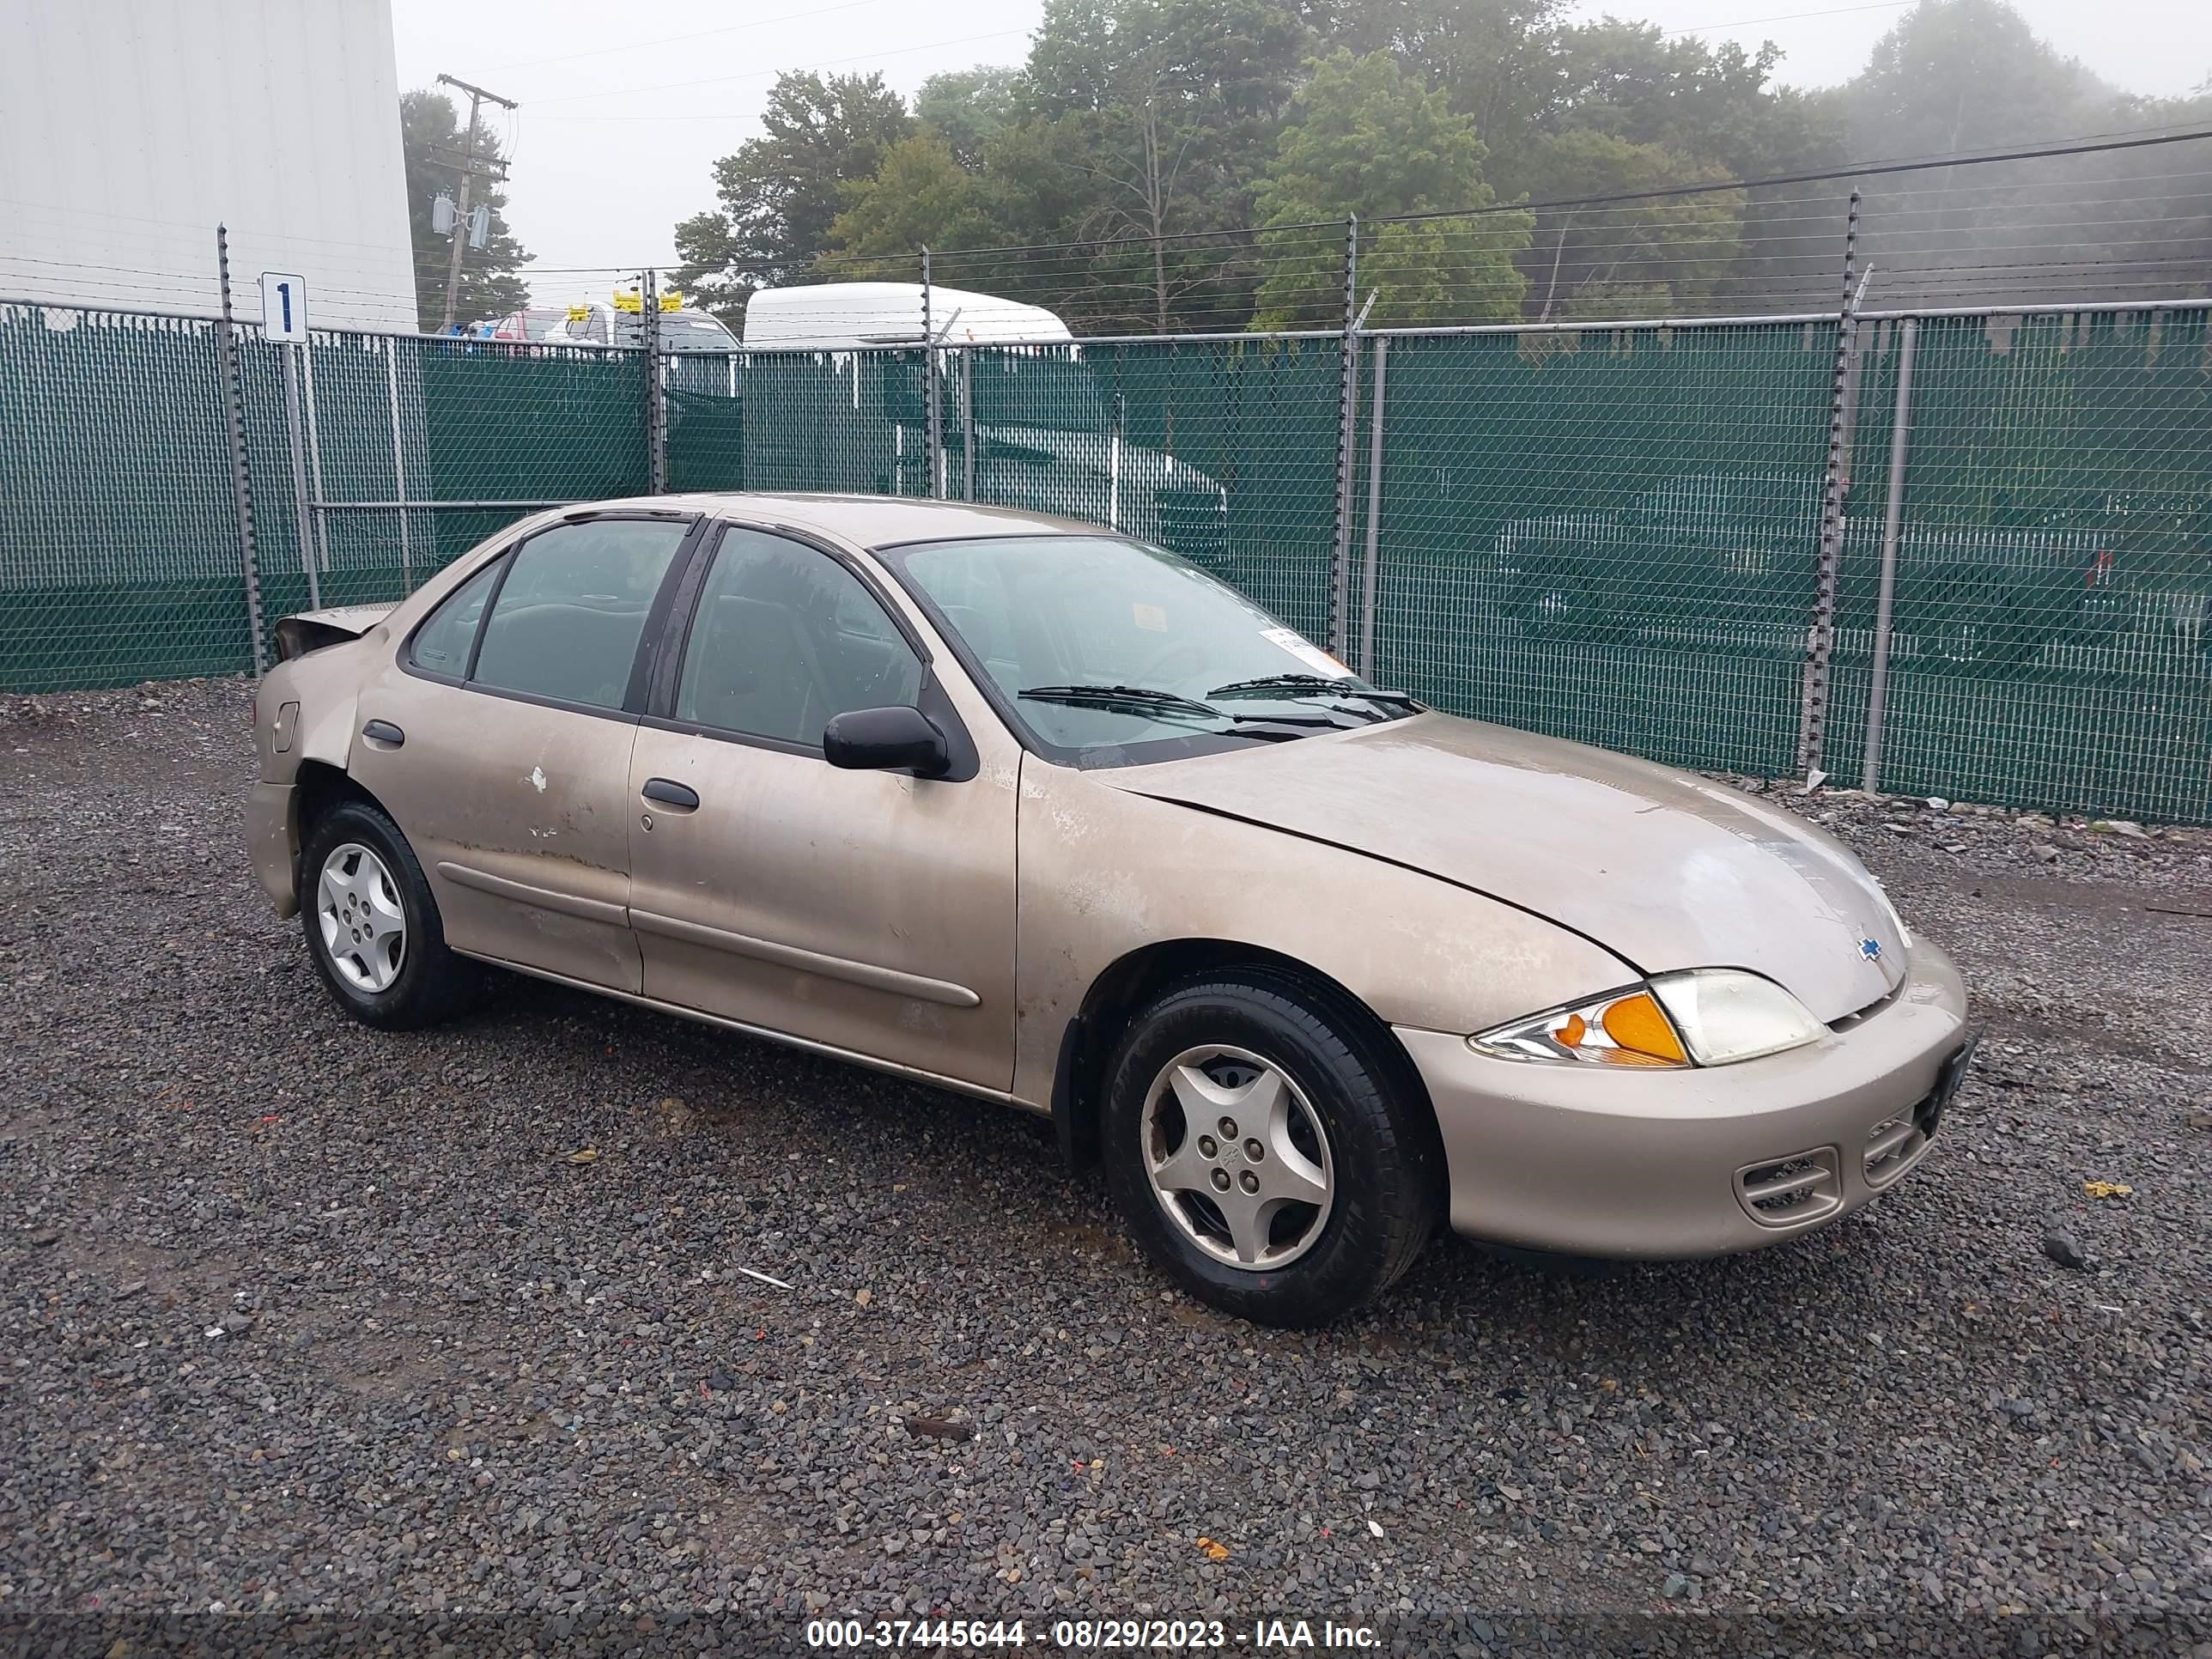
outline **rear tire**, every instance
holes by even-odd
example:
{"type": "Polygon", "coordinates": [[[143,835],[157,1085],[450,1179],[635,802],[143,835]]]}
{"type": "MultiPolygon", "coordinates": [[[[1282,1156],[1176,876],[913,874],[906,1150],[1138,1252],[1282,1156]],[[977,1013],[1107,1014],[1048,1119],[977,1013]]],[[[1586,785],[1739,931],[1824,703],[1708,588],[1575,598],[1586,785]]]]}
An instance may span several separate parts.
{"type": "Polygon", "coordinates": [[[1102,1161],[1119,1210],[1139,1244],[1191,1295],[1220,1310],[1262,1323],[1301,1328],[1329,1323],[1368,1303],[1401,1276],[1429,1239],[1441,1210],[1443,1158],[1428,1106],[1364,1020],[1287,977],[1255,971],[1210,975],[1168,991],[1133,1021],[1109,1065],[1101,1120],[1102,1161]]]}
{"type": "Polygon", "coordinates": [[[332,998],[356,1020],[379,1029],[404,1030],[430,1024],[459,1012],[473,1000],[481,981],[476,969],[446,947],[439,909],[416,857],[398,827],[383,811],[362,800],[343,800],[315,819],[305,836],[301,865],[301,916],[310,956],[332,998]]]}

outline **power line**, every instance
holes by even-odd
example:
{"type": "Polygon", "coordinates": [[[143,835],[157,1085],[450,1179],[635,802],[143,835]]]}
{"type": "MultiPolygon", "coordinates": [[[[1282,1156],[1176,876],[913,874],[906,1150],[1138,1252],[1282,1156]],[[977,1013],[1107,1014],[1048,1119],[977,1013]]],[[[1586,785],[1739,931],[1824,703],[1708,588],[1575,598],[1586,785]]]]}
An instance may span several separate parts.
{"type": "MultiPolygon", "coordinates": [[[[1482,207],[1430,210],[1382,216],[1361,222],[1378,224],[1420,222],[1657,200],[1815,182],[1882,176],[1941,168],[2142,148],[2212,137],[2212,127],[2142,137],[2094,143],[2074,143],[1995,153],[1845,165],[1833,168],[1758,178],[1723,180],[1582,198],[1495,204],[1482,207]]],[[[1091,240],[944,250],[942,257],[1152,244],[1163,239],[1142,235],[1091,240]]],[[[1345,222],[1338,219],[1189,234],[1193,236],[1278,234],[1285,232],[1326,230],[1345,222]]]]}
{"type": "Polygon", "coordinates": [[[1911,3],[1913,0],[1875,0],[1874,3],[1861,4],[1668,29],[1659,32],[1662,38],[1758,26],[1768,23],[1796,21],[1873,11],[1901,9],[1911,3]]]}

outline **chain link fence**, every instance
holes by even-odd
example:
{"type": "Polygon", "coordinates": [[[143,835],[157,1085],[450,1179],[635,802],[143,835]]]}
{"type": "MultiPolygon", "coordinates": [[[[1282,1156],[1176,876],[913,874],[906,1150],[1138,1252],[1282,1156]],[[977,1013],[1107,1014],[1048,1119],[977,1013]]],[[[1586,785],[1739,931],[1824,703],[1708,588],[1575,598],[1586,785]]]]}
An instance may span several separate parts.
{"type": "MultiPolygon", "coordinates": [[[[1376,675],[1451,710],[1692,765],[1778,776],[1815,765],[1844,783],[2142,818],[2212,820],[2212,311],[2176,302],[1856,319],[1837,398],[1838,316],[1676,319],[669,356],[584,345],[332,332],[297,348],[239,337],[256,561],[265,614],[398,599],[483,537],[540,506],[645,492],[658,430],[672,489],[830,489],[972,500],[1097,521],[1184,553],[1376,675]],[[1821,543],[1838,545],[1832,638],[1818,635],[1821,543]],[[1805,708],[1817,665],[1826,737],[1804,753],[1805,708]],[[1837,491],[1827,489],[1831,423],[1839,434],[1837,491]]],[[[0,411],[17,441],[0,452],[0,685],[31,691],[251,670],[255,659],[225,425],[218,323],[204,319],[0,305],[0,411]]]]}

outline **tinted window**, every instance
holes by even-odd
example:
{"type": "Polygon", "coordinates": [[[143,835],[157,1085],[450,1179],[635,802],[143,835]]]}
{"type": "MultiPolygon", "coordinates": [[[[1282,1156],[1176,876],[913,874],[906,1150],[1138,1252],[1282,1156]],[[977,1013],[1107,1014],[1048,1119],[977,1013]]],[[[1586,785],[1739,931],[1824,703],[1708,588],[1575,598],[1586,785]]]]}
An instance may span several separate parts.
{"type": "Polygon", "coordinates": [[[423,672],[459,678],[466,672],[468,656],[485,603],[501,565],[495,559],[461,585],[416,633],[411,650],[411,662],[423,672]]]}
{"type": "Polygon", "coordinates": [[[601,708],[621,707],[651,603],[690,525],[680,521],[605,520],[559,526],[528,539],[518,550],[485,628],[471,684],[601,708]]]}
{"type": "Polygon", "coordinates": [[[733,527],[725,533],[701,592],[683,664],[674,714],[679,721],[817,747],[830,717],[852,709],[915,703],[922,664],[875,599],[852,573],[824,554],[778,537],[733,527]]]}

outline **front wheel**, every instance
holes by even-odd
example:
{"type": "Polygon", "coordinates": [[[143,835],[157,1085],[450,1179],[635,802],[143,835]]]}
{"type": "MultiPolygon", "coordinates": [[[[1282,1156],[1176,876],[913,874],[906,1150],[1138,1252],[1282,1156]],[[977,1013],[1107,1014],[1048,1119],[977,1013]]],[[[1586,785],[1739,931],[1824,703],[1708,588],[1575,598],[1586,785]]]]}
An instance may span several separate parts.
{"type": "Polygon", "coordinates": [[[308,828],[301,856],[303,930],[316,968],[336,1000],[363,1024],[386,1029],[409,1029],[433,1023],[465,1006],[476,986],[476,972],[446,946],[438,908],[416,859],[398,827],[385,812],[365,802],[348,799],[319,817],[308,828]]]}
{"type": "Polygon", "coordinates": [[[1415,1098],[1377,1036],[1356,1018],[1288,981],[1258,973],[1188,983],[1165,994],[1133,1021],[1110,1062],[1101,1128],[1106,1174],[1124,1221],[1148,1254],[1194,1297],[1222,1310],[1264,1323],[1295,1327],[1327,1324],[1385,1291],[1410,1266],[1431,1232],[1440,1207],[1441,1153],[1425,1103],[1415,1098]]]}

